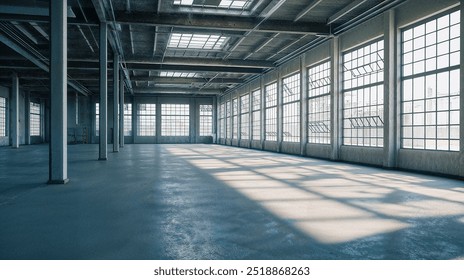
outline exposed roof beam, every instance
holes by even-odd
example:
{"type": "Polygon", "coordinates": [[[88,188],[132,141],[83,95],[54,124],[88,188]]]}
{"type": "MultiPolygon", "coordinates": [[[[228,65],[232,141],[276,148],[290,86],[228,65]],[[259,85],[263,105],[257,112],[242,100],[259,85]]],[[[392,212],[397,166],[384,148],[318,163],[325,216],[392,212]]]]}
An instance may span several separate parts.
{"type": "Polygon", "coordinates": [[[269,18],[272,14],[280,8],[287,0],[272,0],[264,10],[260,13],[260,17],[262,17],[265,19],[269,18]]]}
{"type": "Polygon", "coordinates": [[[169,87],[134,87],[134,93],[139,94],[162,94],[166,93],[175,94],[220,94],[224,91],[217,89],[204,89],[200,90],[197,88],[169,87]]]}
{"type": "Polygon", "coordinates": [[[330,17],[329,18],[327,22],[327,24],[330,24],[336,21],[356,8],[364,3],[368,1],[369,0],[357,0],[352,2],[346,6],[330,17]]]}
{"type": "MultiPolygon", "coordinates": [[[[49,9],[48,4],[42,5],[38,5],[37,2],[39,1],[33,1],[36,2],[34,6],[14,5],[0,5],[0,11],[2,11],[2,13],[11,14],[15,14],[33,16],[49,16],[49,9]]],[[[67,9],[67,16],[70,17],[75,17],[75,15],[70,6],[68,6],[67,9]]]]}
{"type": "Polygon", "coordinates": [[[207,83],[205,82],[220,84],[239,84],[244,83],[244,79],[226,78],[218,78],[216,77],[214,81],[209,80],[211,79],[199,78],[189,78],[167,77],[163,77],[143,76],[132,77],[132,81],[152,81],[159,84],[179,84],[202,83],[207,83]]]}
{"type": "Polygon", "coordinates": [[[93,53],[95,52],[90,42],[85,34],[82,29],[81,26],[77,26],[77,28],[84,39],[88,46],[92,52],[93,53]]]}
{"type": "MultiPolygon", "coordinates": [[[[0,33],[0,41],[9,47],[16,52],[23,56],[35,65],[49,74],[50,70],[48,62],[43,61],[38,58],[12,40],[6,36],[0,33]]],[[[67,79],[67,84],[82,94],[87,96],[92,93],[89,90],[77,82],[69,79],[67,79]]]]}
{"type": "Polygon", "coordinates": [[[170,57],[166,57],[162,62],[158,61],[139,59],[130,59],[130,58],[125,61],[128,63],[137,64],[166,65],[177,65],[181,66],[185,65],[194,66],[207,66],[214,67],[212,66],[222,67],[224,66],[229,67],[252,68],[274,68],[274,64],[271,62],[251,60],[246,61],[242,60],[224,60],[220,59],[200,58],[192,58],[170,57]]]}
{"type": "MultiPolygon", "coordinates": [[[[0,20],[3,21],[9,21],[28,22],[45,23],[49,23],[49,16],[37,15],[31,15],[17,14],[5,13],[0,9],[0,20]]],[[[98,26],[98,21],[90,20],[87,22],[78,19],[72,18],[68,18],[68,25],[81,25],[98,26]]]]}
{"type": "Polygon", "coordinates": [[[202,66],[184,65],[148,64],[131,63],[127,63],[127,67],[132,70],[151,71],[149,70],[156,71],[169,71],[192,72],[197,72],[230,73],[253,74],[261,74],[264,70],[260,68],[238,67],[228,67],[224,66],[220,67],[216,66],[202,66]]]}
{"type": "Polygon", "coordinates": [[[35,44],[36,44],[37,46],[38,42],[37,38],[24,27],[18,22],[12,22],[12,23],[15,27],[16,28],[24,35],[28,38],[35,44]]]}
{"type": "Polygon", "coordinates": [[[131,50],[132,55],[136,54],[135,53],[135,48],[134,44],[133,35],[132,27],[133,26],[129,25],[129,36],[130,40],[131,50]]]}
{"type": "Polygon", "coordinates": [[[312,0],[307,7],[298,14],[294,20],[294,22],[298,21],[300,19],[304,16],[309,12],[321,2],[324,0],[312,0]]]}
{"type": "Polygon", "coordinates": [[[49,40],[49,36],[45,30],[39,25],[37,23],[31,22],[30,25],[39,33],[47,40],[49,40]]]}
{"type": "Polygon", "coordinates": [[[188,17],[170,14],[162,14],[154,15],[153,13],[141,12],[127,14],[124,12],[116,12],[116,21],[121,24],[171,27],[196,28],[201,28],[213,30],[222,30],[264,32],[279,33],[302,34],[329,34],[329,27],[322,23],[311,22],[306,22],[302,24],[291,21],[273,20],[269,20],[261,23],[257,29],[256,27],[262,19],[256,18],[250,18],[207,15],[189,15],[188,17]]]}

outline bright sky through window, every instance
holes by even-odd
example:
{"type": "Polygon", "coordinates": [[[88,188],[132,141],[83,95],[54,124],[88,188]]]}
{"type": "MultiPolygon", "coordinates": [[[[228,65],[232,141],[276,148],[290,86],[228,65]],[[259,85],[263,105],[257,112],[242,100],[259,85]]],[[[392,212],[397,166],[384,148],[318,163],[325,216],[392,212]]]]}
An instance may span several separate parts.
{"type": "Polygon", "coordinates": [[[199,0],[174,0],[174,5],[188,6],[197,7],[206,7],[226,9],[238,9],[243,10],[249,8],[249,7],[253,0],[205,0],[207,1],[199,0]]]}
{"type": "Polygon", "coordinates": [[[173,72],[167,71],[169,72],[160,72],[160,77],[173,77],[188,78],[192,78],[196,76],[196,73],[192,72],[173,72]]]}
{"type": "Polygon", "coordinates": [[[187,34],[173,33],[170,38],[168,46],[169,48],[192,49],[217,50],[223,49],[224,44],[228,37],[216,35],[196,34],[187,34]]]}

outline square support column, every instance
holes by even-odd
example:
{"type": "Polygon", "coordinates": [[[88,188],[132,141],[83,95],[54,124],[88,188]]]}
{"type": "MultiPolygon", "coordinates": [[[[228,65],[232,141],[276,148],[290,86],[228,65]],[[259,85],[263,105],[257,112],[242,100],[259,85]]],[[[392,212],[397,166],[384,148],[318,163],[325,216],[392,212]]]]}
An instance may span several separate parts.
{"type": "Polygon", "coordinates": [[[100,85],[99,124],[99,160],[107,160],[107,45],[107,23],[101,22],[99,27],[100,50],[99,54],[100,58],[100,85]]]}
{"type": "Polygon", "coordinates": [[[300,58],[300,78],[301,97],[300,106],[300,155],[306,155],[306,148],[308,140],[308,82],[307,84],[308,76],[308,72],[305,66],[306,56],[304,53],[300,58]]]}
{"type": "Polygon", "coordinates": [[[343,119],[343,111],[342,113],[343,105],[343,99],[341,83],[342,76],[341,73],[341,56],[339,48],[339,37],[334,37],[331,42],[331,52],[332,54],[330,64],[331,62],[331,81],[332,79],[331,88],[331,133],[332,150],[331,159],[334,160],[340,160],[340,146],[342,145],[343,119]]]}
{"type": "Polygon", "coordinates": [[[384,29],[384,59],[385,63],[384,76],[384,161],[383,166],[390,168],[396,167],[397,151],[398,144],[396,134],[398,133],[396,123],[397,123],[396,108],[397,100],[396,96],[397,80],[397,71],[396,67],[397,57],[397,36],[395,28],[395,15],[394,10],[390,10],[384,13],[385,20],[384,29]]]}
{"type": "Polygon", "coordinates": [[[50,113],[50,134],[49,165],[49,184],[64,184],[68,182],[67,171],[67,0],[57,0],[55,1],[50,1],[50,26],[51,30],[50,35],[50,82],[51,96],[50,100],[51,104],[50,113]]]}
{"type": "Polygon", "coordinates": [[[120,71],[120,82],[119,93],[120,91],[119,99],[120,97],[119,106],[119,145],[121,148],[124,147],[124,98],[124,75],[123,71],[120,71]]]}
{"type": "Polygon", "coordinates": [[[119,109],[119,57],[116,51],[114,55],[113,66],[113,121],[113,152],[119,152],[119,116],[122,112],[119,109]]]}
{"type": "Polygon", "coordinates": [[[282,148],[283,138],[283,88],[282,75],[281,73],[282,71],[279,67],[277,77],[277,140],[277,152],[281,152],[282,148]]]}
{"type": "Polygon", "coordinates": [[[11,100],[11,138],[12,142],[11,144],[12,148],[19,148],[19,93],[19,81],[18,77],[16,73],[14,73],[12,77],[11,100]]]}

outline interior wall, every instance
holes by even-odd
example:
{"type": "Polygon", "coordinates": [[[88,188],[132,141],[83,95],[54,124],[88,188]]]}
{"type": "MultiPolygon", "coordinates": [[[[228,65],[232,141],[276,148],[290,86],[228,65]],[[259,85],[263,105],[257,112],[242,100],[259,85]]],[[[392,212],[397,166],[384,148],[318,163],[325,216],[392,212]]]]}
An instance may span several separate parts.
{"type": "MultiPolygon", "coordinates": [[[[461,164],[464,160],[464,152],[452,152],[424,150],[401,149],[399,120],[401,107],[400,98],[401,94],[400,77],[401,72],[391,69],[394,73],[395,81],[385,80],[385,84],[390,83],[395,87],[394,96],[390,96],[395,107],[391,112],[398,112],[391,118],[396,124],[389,128],[384,128],[384,133],[388,132],[393,135],[398,135],[393,146],[379,148],[356,146],[347,146],[336,143],[332,137],[331,145],[319,144],[308,144],[306,139],[303,143],[293,143],[261,141],[251,139],[251,148],[329,159],[373,165],[436,173],[459,176],[464,176],[464,171],[461,164]],[[390,156],[394,158],[393,166],[385,164],[390,156]]],[[[275,70],[265,74],[235,91],[227,94],[219,98],[219,105],[223,102],[252,91],[259,87],[262,91],[265,85],[278,81],[287,75],[295,71],[306,71],[307,67],[323,61],[332,58],[332,44],[338,43],[339,50],[338,54],[339,58],[345,52],[374,40],[383,38],[390,27],[389,14],[391,10],[383,13],[316,47],[302,55],[282,65],[275,70]],[[299,66],[301,61],[303,68],[299,66]]],[[[450,9],[459,5],[460,1],[453,0],[435,1],[410,0],[393,9],[393,20],[394,36],[398,39],[402,28],[450,9]]],[[[392,53],[397,54],[391,58],[396,68],[401,61],[401,45],[398,41],[392,53]]],[[[341,121],[341,116],[339,112],[343,109],[342,88],[340,81],[340,91],[331,93],[339,100],[340,105],[337,109],[335,116],[341,121]]],[[[235,145],[235,140],[228,137],[224,139],[219,139],[218,144],[235,145]]],[[[333,137],[341,137],[342,130],[338,129],[333,137]]],[[[464,85],[464,76],[461,70],[461,85],[464,85]]],[[[461,132],[464,123],[461,112],[461,132]]],[[[303,122],[306,116],[302,116],[299,121],[303,122]]],[[[278,134],[283,133],[278,125],[278,134]]],[[[332,69],[336,71],[342,71],[340,64],[340,69],[332,69]]],[[[461,99],[464,99],[463,93],[461,89],[461,99]]],[[[307,106],[307,102],[305,101],[303,106],[307,106]]],[[[261,110],[265,109],[262,103],[261,110]]],[[[227,126],[222,129],[227,130],[227,126]]]]}

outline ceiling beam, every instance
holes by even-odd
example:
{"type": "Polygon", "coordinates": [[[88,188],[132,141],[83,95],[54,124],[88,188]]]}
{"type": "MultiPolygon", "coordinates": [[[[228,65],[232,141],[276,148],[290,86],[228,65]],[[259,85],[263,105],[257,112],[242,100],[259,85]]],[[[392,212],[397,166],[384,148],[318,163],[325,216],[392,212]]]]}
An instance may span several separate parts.
{"type": "Polygon", "coordinates": [[[357,0],[352,2],[346,6],[330,17],[329,18],[327,22],[327,24],[331,24],[344,16],[361,5],[368,1],[369,0],[357,0]]]}
{"type": "Polygon", "coordinates": [[[300,12],[296,17],[294,20],[294,22],[298,21],[299,20],[314,8],[320,3],[324,0],[312,0],[307,7],[300,12]]]}
{"type": "MultiPolygon", "coordinates": [[[[12,22],[10,21],[26,22],[45,23],[49,23],[49,16],[37,15],[32,15],[16,14],[6,13],[0,9],[0,21],[7,21],[12,22]]],[[[93,20],[83,21],[78,19],[72,18],[68,18],[68,25],[81,25],[98,26],[98,23],[99,24],[97,20],[93,20]]]]}
{"type": "Polygon", "coordinates": [[[211,94],[211,95],[224,93],[222,92],[224,91],[217,89],[204,89],[200,90],[197,88],[169,87],[134,87],[134,93],[137,94],[167,94],[165,93],[172,94],[211,94]]]}
{"type": "MultiPolygon", "coordinates": [[[[10,48],[14,51],[23,56],[35,65],[49,74],[50,70],[49,63],[45,61],[41,60],[31,53],[6,36],[0,33],[0,41],[10,48]]],[[[86,88],[79,83],[68,78],[66,83],[80,93],[86,96],[92,93],[86,88]]]]}
{"type": "Polygon", "coordinates": [[[199,66],[222,67],[224,66],[229,67],[252,68],[274,68],[274,64],[272,62],[255,60],[242,60],[236,59],[224,60],[220,59],[200,58],[194,58],[172,57],[165,57],[162,63],[159,59],[155,61],[146,59],[128,58],[125,63],[140,64],[163,65],[176,65],[183,66],[187,65],[192,66],[199,66]]]}
{"type": "Polygon", "coordinates": [[[160,14],[156,15],[152,13],[140,12],[128,14],[120,11],[116,13],[116,21],[121,24],[155,26],[169,27],[196,28],[200,28],[214,30],[223,30],[242,31],[246,32],[251,31],[256,32],[277,33],[275,32],[294,34],[329,34],[329,27],[322,23],[311,22],[299,23],[294,23],[293,21],[269,20],[261,23],[257,29],[256,27],[260,22],[261,18],[250,18],[226,16],[206,15],[200,15],[192,14],[188,16],[175,14],[160,14]]]}
{"type": "Polygon", "coordinates": [[[182,65],[170,65],[152,64],[130,63],[126,63],[128,68],[132,70],[151,71],[167,71],[190,72],[198,72],[229,73],[252,74],[259,74],[263,73],[263,68],[238,67],[228,67],[224,66],[220,67],[216,66],[204,66],[182,65]]]}
{"type": "Polygon", "coordinates": [[[244,83],[244,79],[228,78],[216,78],[211,82],[210,79],[202,78],[190,78],[168,77],[164,77],[142,76],[137,76],[130,79],[133,81],[152,81],[159,84],[180,84],[203,83],[207,83],[207,82],[215,84],[239,84],[244,83]]]}

